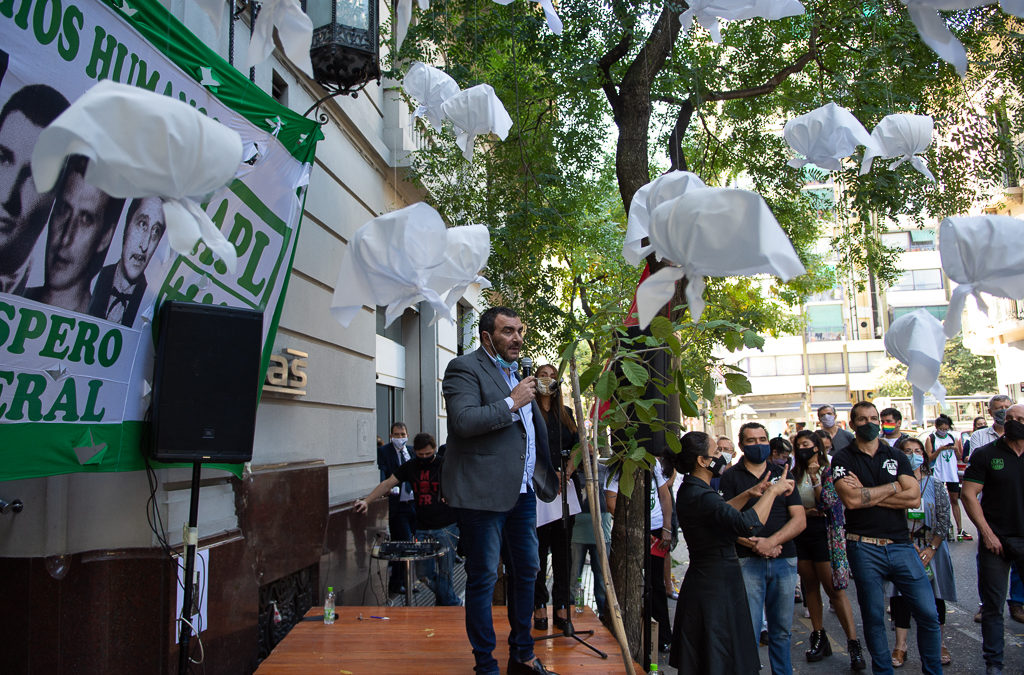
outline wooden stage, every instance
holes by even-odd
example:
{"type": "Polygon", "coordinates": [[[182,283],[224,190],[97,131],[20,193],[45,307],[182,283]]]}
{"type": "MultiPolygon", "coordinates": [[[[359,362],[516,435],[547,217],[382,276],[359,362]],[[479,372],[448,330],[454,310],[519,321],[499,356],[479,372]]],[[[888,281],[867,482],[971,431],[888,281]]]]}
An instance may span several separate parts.
{"type": "MultiPolygon", "coordinates": [[[[256,671],[260,675],[331,673],[335,675],[376,675],[380,673],[427,675],[446,673],[473,673],[474,660],[465,632],[464,607],[417,607],[343,606],[336,609],[337,617],[333,626],[322,623],[322,608],[316,606],[288,633],[256,671]],[[388,620],[369,618],[372,616],[388,616],[388,620]]],[[[610,631],[603,626],[589,607],[582,614],[574,615],[573,623],[577,630],[594,630],[595,634],[584,639],[609,656],[605,660],[571,638],[562,637],[536,642],[535,653],[546,666],[558,673],[590,673],[606,675],[625,672],[618,645],[610,631]]],[[[497,646],[494,654],[504,674],[508,658],[506,606],[494,606],[493,612],[497,646]]],[[[554,631],[534,631],[535,637],[554,631]]]]}

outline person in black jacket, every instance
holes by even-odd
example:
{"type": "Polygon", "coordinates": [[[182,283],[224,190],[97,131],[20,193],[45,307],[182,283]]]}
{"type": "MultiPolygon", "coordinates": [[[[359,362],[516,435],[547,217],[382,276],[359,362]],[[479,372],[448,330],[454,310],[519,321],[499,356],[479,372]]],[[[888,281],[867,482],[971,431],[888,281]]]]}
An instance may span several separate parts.
{"type": "Polygon", "coordinates": [[[735,547],[736,537],[756,539],[768,517],[776,498],[790,494],[794,486],[786,468],[776,482],[769,484],[769,474],[728,503],[709,486],[710,479],[720,475],[726,463],[717,445],[703,432],[693,431],[682,436],[680,453],[671,456],[676,469],[685,475],[677,496],[676,509],[682,533],[688,547],[690,563],[682,583],[674,624],[669,662],[682,673],[721,674],[753,674],[759,671],[760,665],[746,593],[735,547]],[[748,500],[756,500],[747,510],[739,511],[737,507],[746,504],[748,500]]]}
{"type": "MultiPolygon", "coordinates": [[[[571,602],[570,595],[569,562],[566,558],[567,542],[571,541],[575,517],[570,516],[567,529],[560,518],[537,528],[540,567],[535,584],[534,603],[534,629],[546,630],[548,626],[546,605],[549,600],[546,579],[547,555],[550,550],[552,559],[553,579],[550,599],[554,608],[554,623],[557,628],[564,629],[567,615],[567,609],[571,602]]],[[[570,450],[576,445],[577,427],[571,410],[564,405],[556,368],[547,363],[537,368],[537,401],[547,428],[548,446],[552,465],[558,469],[561,465],[561,453],[563,449],[570,450]]],[[[569,481],[569,489],[575,489],[575,482],[569,481]]]]}

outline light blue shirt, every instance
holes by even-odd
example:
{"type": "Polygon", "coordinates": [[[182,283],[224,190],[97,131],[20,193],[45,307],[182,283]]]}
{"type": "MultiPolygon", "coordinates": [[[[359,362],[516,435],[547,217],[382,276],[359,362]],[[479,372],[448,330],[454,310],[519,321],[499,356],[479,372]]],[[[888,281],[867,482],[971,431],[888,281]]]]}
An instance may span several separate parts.
{"type": "MultiPolygon", "coordinates": [[[[528,404],[512,412],[513,419],[522,422],[526,435],[526,455],[520,493],[525,493],[531,488],[536,462],[536,445],[535,430],[533,422],[532,404],[528,404]]],[[[499,371],[511,391],[519,382],[514,372],[508,372],[498,363],[496,358],[484,350],[499,371]]],[[[511,411],[515,401],[510,397],[506,397],[504,400],[511,411]]]]}

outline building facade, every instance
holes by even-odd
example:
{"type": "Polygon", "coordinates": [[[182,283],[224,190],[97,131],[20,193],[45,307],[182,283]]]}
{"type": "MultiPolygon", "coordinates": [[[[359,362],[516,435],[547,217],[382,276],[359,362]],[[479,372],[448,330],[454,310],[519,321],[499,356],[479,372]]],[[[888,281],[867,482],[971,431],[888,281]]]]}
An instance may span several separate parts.
{"type": "MultiPolygon", "coordinates": [[[[405,421],[411,434],[425,430],[444,442],[446,420],[439,385],[448,361],[473,343],[466,337],[482,302],[475,286],[460,305],[461,329],[445,321],[434,323],[430,308],[420,305],[386,328],[379,308],[367,307],[344,329],[328,312],[342,255],[354,231],[372,217],[422,200],[423,196],[405,177],[410,152],[424,142],[396,81],[370,84],[357,98],[338,97],[321,106],[326,119],[311,176],[292,270],[274,347],[275,355],[258,411],[253,457],[240,478],[217,469],[203,469],[199,501],[199,551],[195,623],[199,631],[206,673],[249,673],[309,606],[320,603],[327,585],[333,586],[342,605],[379,602],[378,566],[368,553],[386,528],[386,500],[373,505],[367,516],[355,515],[350,505],[379,482],[375,438],[385,438],[391,421],[405,421]]],[[[25,503],[22,513],[0,515],[0,631],[0,668],[3,672],[156,673],[177,671],[177,615],[181,600],[178,566],[161,547],[179,551],[190,497],[189,469],[157,469],[152,484],[144,472],[74,474],[0,483],[0,497],[25,503]]],[[[237,66],[248,42],[250,14],[233,19],[226,4],[220,35],[194,2],[171,0],[168,9],[204,42],[237,66]]],[[[252,81],[290,109],[303,112],[325,93],[277,53],[253,70],[252,81]]],[[[381,3],[384,23],[390,5],[381,3]]]]}

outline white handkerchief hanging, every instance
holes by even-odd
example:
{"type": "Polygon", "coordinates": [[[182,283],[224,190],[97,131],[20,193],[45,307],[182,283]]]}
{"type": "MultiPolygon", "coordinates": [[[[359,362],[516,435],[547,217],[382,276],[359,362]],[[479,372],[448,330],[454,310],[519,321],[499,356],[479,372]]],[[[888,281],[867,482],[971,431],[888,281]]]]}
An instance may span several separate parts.
{"type": "Polygon", "coordinates": [[[457,144],[463,151],[463,155],[468,161],[473,159],[475,136],[482,134],[496,134],[502,141],[506,138],[513,123],[504,106],[490,85],[480,84],[460,92],[445,100],[441,105],[444,115],[450,119],[455,127],[457,144]]]}
{"type": "Polygon", "coordinates": [[[275,27],[285,55],[309,77],[314,78],[310,57],[313,27],[312,22],[300,6],[298,0],[262,0],[252,33],[247,53],[246,68],[254,67],[267,59],[274,50],[273,33],[275,27]]]}
{"type": "Polygon", "coordinates": [[[163,197],[169,243],[175,251],[188,255],[200,238],[234,273],[237,259],[235,250],[196,202],[232,180],[241,163],[243,148],[239,134],[181,101],[136,87],[103,80],[92,87],[41,132],[32,154],[32,175],[39,192],[52,189],[68,155],[82,155],[90,159],[85,180],[115,198],[163,197]]]}
{"type": "Polygon", "coordinates": [[[709,32],[714,42],[718,43],[722,41],[718,20],[743,20],[757,17],[773,20],[805,14],[805,7],[797,0],[688,0],[688,9],[680,14],[683,35],[688,31],[694,20],[709,32]]]}
{"type": "Polygon", "coordinates": [[[642,240],[648,236],[650,215],[657,206],[694,188],[706,187],[705,183],[694,173],[683,171],[672,171],[641,187],[633,196],[627,221],[627,229],[623,249],[623,256],[631,265],[638,266],[653,248],[649,245],[643,247],[642,240]]]}
{"type": "Polygon", "coordinates": [[[945,388],[938,381],[946,340],[941,323],[925,309],[918,309],[894,320],[885,334],[884,345],[887,353],[908,367],[906,379],[912,386],[915,421],[922,424],[923,412],[924,394],[930,391],[940,402],[945,403],[945,388]]]}
{"type": "Polygon", "coordinates": [[[862,175],[870,171],[874,157],[887,158],[899,158],[888,167],[891,171],[908,160],[915,169],[934,182],[935,178],[920,155],[931,145],[933,130],[933,117],[925,115],[893,114],[884,117],[871,133],[874,145],[866,148],[860,170],[862,175]]]}
{"type": "Polygon", "coordinates": [[[706,187],[691,189],[681,196],[661,204],[651,215],[650,239],[654,252],[674,264],[660,270],[643,282],[637,290],[637,303],[640,326],[647,326],[656,313],[672,298],[676,281],[687,276],[686,298],[693,320],[697,322],[704,309],[703,291],[705,287],[704,277],[749,276],[759,274],[773,274],[785,281],[806,272],[790,241],[759,194],[741,189],[706,187]]]}
{"type": "Polygon", "coordinates": [[[852,155],[858,145],[863,145],[873,149],[874,142],[869,133],[851,112],[831,102],[810,112],[788,121],[785,125],[783,132],[784,138],[794,151],[803,155],[805,159],[795,158],[789,161],[788,165],[794,168],[799,168],[810,162],[829,171],[841,170],[841,159],[852,155]]]}
{"type": "Polygon", "coordinates": [[[440,130],[443,124],[444,118],[441,106],[447,100],[460,92],[460,88],[454,79],[439,69],[416,61],[410,68],[403,79],[403,87],[408,95],[420,103],[414,114],[418,116],[424,116],[435,129],[440,130]]]}
{"type": "Polygon", "coordinates": [[[960,331],[964,305],[968,295],[974,295],[980,310],[987,311],[987,306],[980,294],[984,292],[992,295],[1016,300],[1024,298],[1024,248],[1018,244],[1024,239],[1024,220],[1007,216],[989,215],[970,217],[951,217],[943,220],[939,229],[939,247],[942,266],[947,276],[958,284],[952,291],[944,327],[946,336],[952,337],[960,331]]]}

